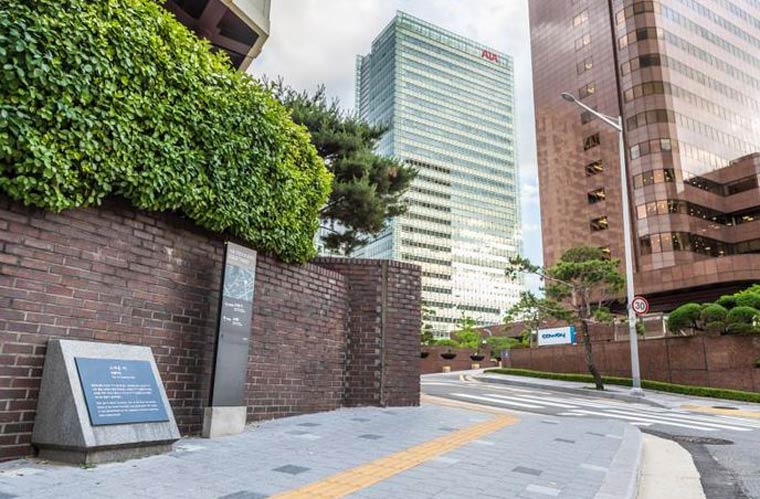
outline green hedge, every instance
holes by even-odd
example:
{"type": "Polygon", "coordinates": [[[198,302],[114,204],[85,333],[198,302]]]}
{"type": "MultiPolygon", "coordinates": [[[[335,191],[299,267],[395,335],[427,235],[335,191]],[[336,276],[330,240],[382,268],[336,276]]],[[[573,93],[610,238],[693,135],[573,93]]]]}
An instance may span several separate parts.
{"type": "Polygon", "coordinates": [[[260,83],[230,67],[224,54],[212,54],[209,43],[199,40],[156,2],[149,0],[4,0],[0,15],[0,191],[25,204],[53,211],[96,205],[109,195],[123,196],[137,208],[154,211],[176,210],[202,227],[242,238],[261,251],[275,254],[285,261],[303,261],[314,255],[313,236],[318,226],[318,212],[328,197],[331,178],[304,128],[294,124],[286,111],[260,83]]]}
{"type": "MultiPolygon", "coordinates": [[[[675,384],[657,381],[641,380],[642,388],[652,390],[710,398],[717,398],[760,403],[760,393],[752,392],[675,384]]],[[[525,369],[509,368],[500,368],[498,369],[489,369],[484,372],[488,373],[514,375],[557,380],[593,383],[593,377],[588,374],[576,374],[545,372],[525,369]]],[[[603,376],[604,383],[614,385],[633,386],[630,378],[603,376]]]]}

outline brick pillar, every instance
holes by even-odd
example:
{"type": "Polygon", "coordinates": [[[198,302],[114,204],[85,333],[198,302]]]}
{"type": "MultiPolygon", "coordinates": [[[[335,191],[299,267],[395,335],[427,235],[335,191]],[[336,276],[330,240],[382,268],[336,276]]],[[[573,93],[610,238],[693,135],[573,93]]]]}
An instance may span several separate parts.
{"type": "Polygon", "coordinates": [[[400,262],[382,260],[335,258],[318,258],[314,263],[338,272],[347,277],[349,289],[349,326],[346,357],[344,405],[351,406],[371,405],[390,406],[419,405],[419,378],[420,372],[419,339],[421,325],[420,270],[416,265],[400,262]]]}

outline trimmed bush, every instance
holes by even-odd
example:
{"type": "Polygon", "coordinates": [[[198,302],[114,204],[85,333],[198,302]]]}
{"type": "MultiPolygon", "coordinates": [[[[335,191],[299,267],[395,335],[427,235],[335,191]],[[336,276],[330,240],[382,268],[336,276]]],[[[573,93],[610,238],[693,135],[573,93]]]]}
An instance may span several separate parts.
{"type": "Polygon", "coordinates": [[[679,307],[672,312],[670,314],[667,321],[667,327],[672,332],[679,332],[689,328],[695,327],[697,322],[700,318],[702,309],[702,305],[695,303],[688,303],[679,307]]]}
{"type": "Polygon", "coordinates": [[[137,208],[152,211],[177,211],[204,228],[242,238],[262,252],[273,253],[285,261],[304,261],[314,255],[313,237],[318,225],[318,212],[328,198],[331,178],[304,128],[294,124],[286,111],[260,83],[230,67],[225,55],[211,52],[209,44],[197,38],[156,2],[149,0],[111,0],[107,2],[80,0],[4,0],[0,15],[0,191],[25,204],[52,211],[97,205],[107,196],[121,195],[137,208]]]}
{"type": "Polygon", "coordinates": [[[719,321],[721,322],[725,321],[728,310],[722,306],[717,304],[708,304],[703,307],[701,311],[700,318],[703,322],[708,323],[719,321]]]}
{"type": "MultiPolygon", "coordinates": [[[[674,384],[665,382],[642,380],[641,385],[645,389],[703,397],[725,399],[760,403],[760,393],[705,387],[674,384]]],[[[500,368],[496,369],[486,369],[486,373],[514,375],[588,383],[593,383],[593,377],[588,374],[575,374],[544,372],[525,369],[509,368],[500,368]]],[[[602,379],[605,384],[632,386],[632,382],[630,378],[603,376],[602,379]]]]}
{"type": "Polygon", "coordinates": [[[736,297],[733,295],[724,295],[719,298],[715,303],[727,309],[730,309],[736,306],[736,297]]]}
{"type": "Polygon", "coordinates": [[[760,294],[753,293],[749,292],[741,292],[736,295],[736,307],[748,307],[756,309],[760,309],[760,294]]]}
{"type": "Polygon", "coordinates": [[[726,317],[726,321],[729,325],[742,324],[752,325],[755,320],[760,316],[760,311],[754,308],[746,306],[737,306],[729,311],[726,317]]]}

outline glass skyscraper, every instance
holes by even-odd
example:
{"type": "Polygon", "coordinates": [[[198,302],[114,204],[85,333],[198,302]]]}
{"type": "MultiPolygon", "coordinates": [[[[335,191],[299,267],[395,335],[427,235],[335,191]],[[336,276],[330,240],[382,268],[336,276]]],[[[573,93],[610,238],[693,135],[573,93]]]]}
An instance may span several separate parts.
{"type": "Polygon", "coordinates": [[[357,57],[356,88],[356,108],[361,118],[388,126],[388,131],[379,143],[378,153],[399,158],[418,169],[418,175],[407,195],[408,212],[392,221],[384,233],[356,253],[357,257],[405,260],[422,266],[422,305],[436,312],[432,322],[438,335],[445,335],[456,327],[457,321],[464,313],[484,325],[502,321],[504,310],[517,300],[522,285],[506,279],[504,271],[508,258],[520,252],[519,211],[519,188],[516,161],[513,61],[510,56],[400,12],[373,42],[370,54],[357,57]]]}

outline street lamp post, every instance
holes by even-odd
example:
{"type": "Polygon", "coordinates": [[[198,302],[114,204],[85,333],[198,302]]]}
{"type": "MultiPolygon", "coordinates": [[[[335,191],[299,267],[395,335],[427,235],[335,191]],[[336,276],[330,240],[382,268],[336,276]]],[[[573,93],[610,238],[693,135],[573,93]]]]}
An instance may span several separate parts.
{"type": "Polygon", "coordinates": [[[579,100],[567,91],[560,95],[565,100],[576,104],[618,131],[619,139],[619,156],[621,187],[621,195],[623,215],[624,249],[624,254],[626,278],[627,306],[631,360],[631,368],[633,385],[630,393],[639,397],[644,395],[641,385],[638,346],[638,338],[636,328],[636,315],[632,307],[634,295],[633,260],[631,237],[632,233],[628,195],[626,157],[624,142],[624,132],[622,115],[615,118],[596,111],[579,100]]]}

